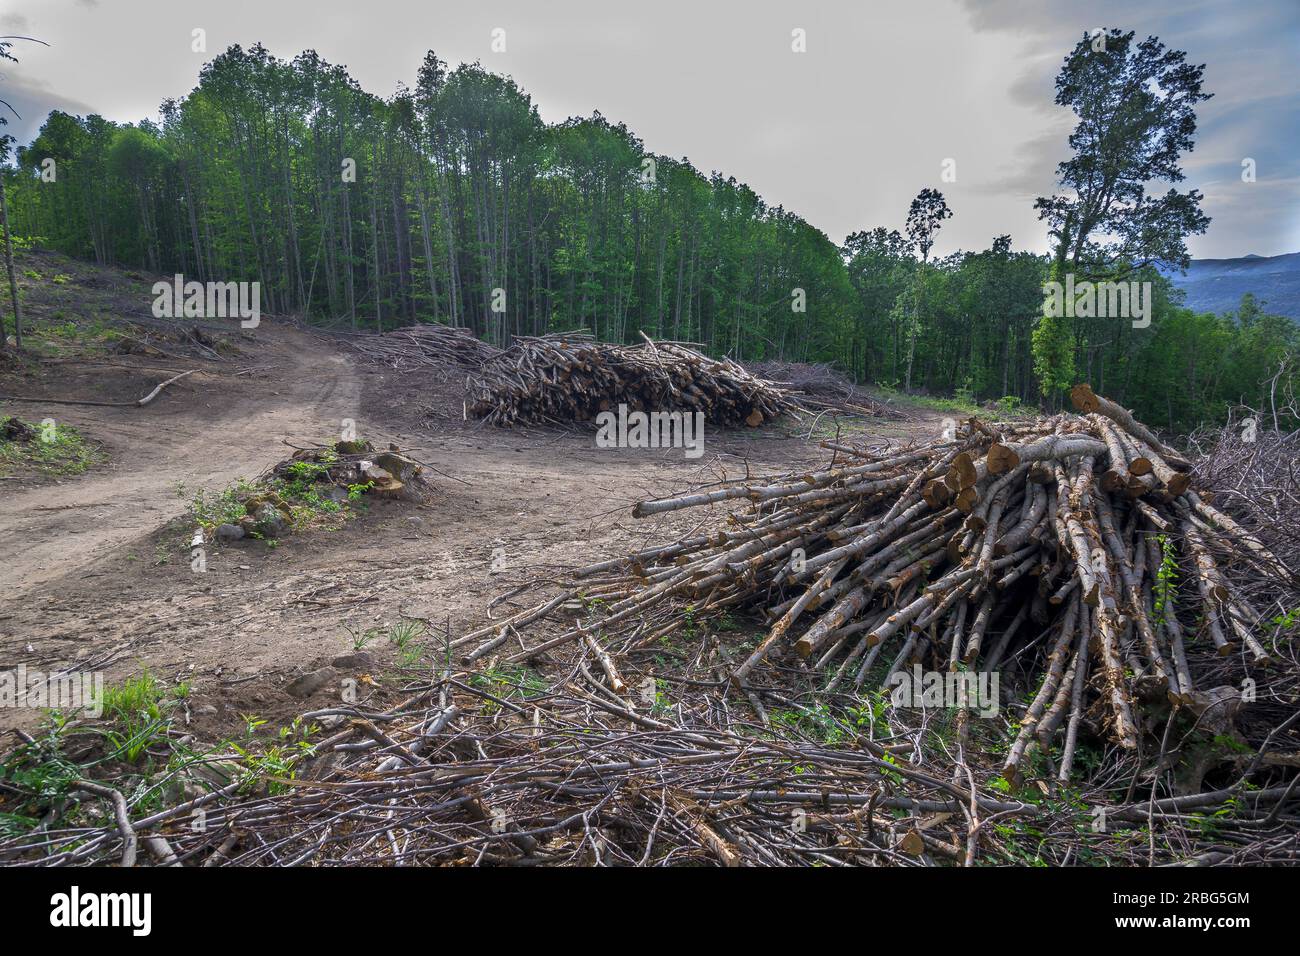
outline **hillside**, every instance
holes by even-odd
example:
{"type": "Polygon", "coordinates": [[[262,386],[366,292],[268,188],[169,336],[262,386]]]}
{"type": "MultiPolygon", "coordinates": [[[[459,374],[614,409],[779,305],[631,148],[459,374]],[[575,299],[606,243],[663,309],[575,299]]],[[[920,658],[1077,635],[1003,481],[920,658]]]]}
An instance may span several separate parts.
{"type": "Polygon", "coordinates": [[[1300,252],[1270,257],[1250,255],[1241,258],[1193,260],[1187,274],[1168,273],[1177,287],[1185,291],[1187,305],[1194,310],[1219,313],[1236,312],[1243,294],[1252,293],[1260,300],[1267,312],[1284,315],[1300,321],[1300,252]]]}

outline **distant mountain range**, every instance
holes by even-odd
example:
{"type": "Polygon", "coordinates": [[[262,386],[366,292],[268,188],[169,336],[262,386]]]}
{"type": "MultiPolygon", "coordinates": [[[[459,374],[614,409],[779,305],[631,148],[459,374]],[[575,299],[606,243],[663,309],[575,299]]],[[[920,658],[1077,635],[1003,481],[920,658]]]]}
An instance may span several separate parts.
{"type": "Polygon", "coordinates": [[[1238,309],[1242,295],[1250,291],[1259,299],[1265,312],[1287,316],[1300,322],[1300,252],[1270,257],[1250,255],[1241,258],[1192,260],[1186,275],[1166,271],[1174,285],[1186,291],[1186,305],[1199,312],[1232,313],[1238,309]]]}

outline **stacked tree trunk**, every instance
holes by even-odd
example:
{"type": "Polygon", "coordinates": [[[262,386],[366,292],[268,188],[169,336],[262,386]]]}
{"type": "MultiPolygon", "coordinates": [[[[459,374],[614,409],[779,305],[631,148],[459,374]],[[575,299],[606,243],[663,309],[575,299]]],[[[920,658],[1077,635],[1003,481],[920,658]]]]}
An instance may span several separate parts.
{"type": "Polygon", "coordinates": [[[418,368],[443,366],[448,364],[469,369],[477,369],[500,353],[500,349],[477,338],[471,330],[435,324],[423,324],[401,329],[381,335],[360,337],[353,341],[354,348],[374,361],[402,371],[418,368]]]}
{"type": "Polygon", "coordinates": [[[998,672],[1008,668],[1035,690],[1005,765],[1012,779],[1030,747],[1061,739],[1060,780],[1069,778],[1082,724],[1104,732],[1123,749],[1137,748],[1144,701],[1192,705],[1198,690],[1187,656],[1192,643],[1259,663],[1269,658],[1255,631],[1262,615],[1221,571],[1227,562],[1250,563],[1264,580],[1282,581],[1287,574],[1267,548],[1190,487],[1188,462],[1123,409],[1081,385],[1072,396],[1082,413],[998,425],[972,418],[954,438],[935,440],[881,456],[838,445],[830,465],[808,473],[710,486],[707,491],[637,504],[637,518],[702,505],[749,502],[751,510],[732,511],[719,529],[584,569],[583,601],[598,602],[606,614],[543,646],[625,626],[645,629],[648,641],[681,626],[681,605],[689,601],[693,620],[729,607],[763,607],[769,622],[767,633],[731,676],[742,688],[766,659],[789,650],[828,674],[828,689],[853,690],[918,664],[930,670],[998,672]]]}
{"type": "Polygon", "coordinates": [[[773,384],[756,377],[730,359],[713,360],[685,344],[649,341],[633,346],[600,343],[582,332],[517,338],[511,347],[488,361],[471,378],[471,412],[493,424],[505,426],[525,423],[590,422],[600,413],[625,405],[629,411],[703,413],[707,422],[722,426],[761,425],[798,408],[785,392],[773,384]]]}

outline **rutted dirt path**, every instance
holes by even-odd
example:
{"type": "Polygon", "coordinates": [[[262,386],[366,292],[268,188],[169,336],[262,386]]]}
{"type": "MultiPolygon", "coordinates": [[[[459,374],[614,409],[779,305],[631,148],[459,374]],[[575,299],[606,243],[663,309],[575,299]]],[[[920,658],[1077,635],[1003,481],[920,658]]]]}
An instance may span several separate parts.
{"type": "MultiPolygon", "coordinates": [[[[424,621],[435,642],[447,631],[455,637],[537,599],[511,590],[538,578],[557,581],[565,570],[690,532],[702,516],[670,514],[638,522],[629,516],[632,502],[726,476],[781,471],[826,455],[812,442],[779,428],[707,433],[704,458],[688,461],[680,449],[597,449],[589,431],[505,430],[463,421],[463,372],[405,376],[364,364],[337,338],[265,323],[255,334],[242,335],[238,360],[208,364],[144,409],[30,405],[5,409],[36,420],[52,414],[105,446],[109,461],[81,477],[0,493],[0,584],[16,598],[0,609],[0,669],[101,671],[107,684],[147,670],[166,681],[191,683],[194,732],[216,738],[243,726],[243,713],[285,723],[300,712],[338,700],[340,679],[380,675],[399,653],[381,637],[367,646],[366,661],[345,663],[361,635],[383,633],[402,619],[424,621]],[[284,439],[303,444],[333,440],[347,417],[379,448],[392,441],[436,470],[426,502],[371,501],[340,530],[289,535],[273,549],[257,541],[208,546],[206,573],[191,571],[183,516],[193,491],[219,492],[240,477],[252,479],[290,454],[284,439]],[[307,672],[330,678],[306,697],[288,693],[289,682],[307,672]]],[[[135,399],[167,374],[135,372],[112,388],[89,375],[45,381],[47,396],[135,399]]],[[[868,424],[873,439],[903,439],[935,421],[868,424]]],[[[22,708],[0,710],[0,727],[33,725],[40,715],[22,708]]]]}
{"type": "Polygon", "coordinates": [[[0,563],[0,587],[10,596],[22,596],[39,585],[92,565],[186,511],[186,503],[177,488],[222,488],[241,476],[251,477],[287,456],[281,439],[337,434],[342,419],[359,415],[360,380],[350,360],[328,350],[318,338],[292,329],[268,327],[258,335],[258,366],[272,366],[259,379],[209,364],[145,408],[57,407],[62,420],[87,431],[110,447],[111,463],[86,477],[0,495],[0,551],[18,559],[0,563]]]}

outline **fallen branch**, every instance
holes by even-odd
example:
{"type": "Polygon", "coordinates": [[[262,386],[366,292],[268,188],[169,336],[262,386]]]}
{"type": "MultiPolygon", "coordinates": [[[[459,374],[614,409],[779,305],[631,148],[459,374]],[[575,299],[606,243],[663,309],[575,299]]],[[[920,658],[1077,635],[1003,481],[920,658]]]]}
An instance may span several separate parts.
{"type": "Polygon", "coordinates": [[[71,400],[36,397],[12,396],[0,396],[0,401],[11,401],[47,404],[89,406],[104,407],[143,407],[149,404],[168,386],[181,379],[200,370],[194,369],[179,374],[159,384],[148,394],[139,400],[127,402],[108,402],[88,400],[71,400]]]}

